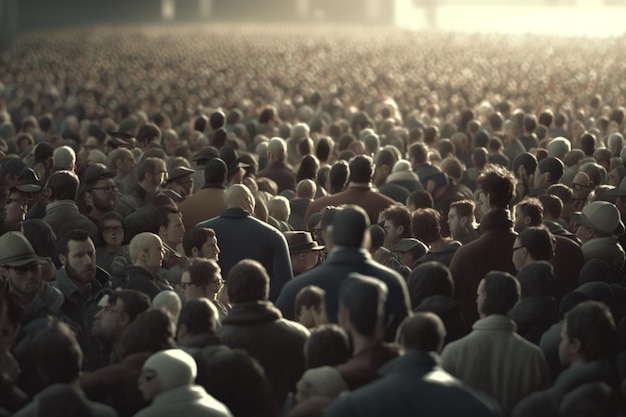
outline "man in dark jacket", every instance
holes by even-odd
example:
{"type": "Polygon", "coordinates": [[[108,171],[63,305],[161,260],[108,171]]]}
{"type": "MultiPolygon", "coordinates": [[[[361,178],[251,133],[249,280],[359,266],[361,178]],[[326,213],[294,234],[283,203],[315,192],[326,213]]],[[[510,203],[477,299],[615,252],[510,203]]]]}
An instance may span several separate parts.
{"type": "Polygon", "coordinates": [[[293,319],[295,300],[298,293],[301,289],[309,285],[315,285],[326,291],[325,303],[329,321],[333,323],[338,323],[338,312],[339,290],[342,282],[350,273],[355,272],[377,278],[386,284],[389,292],[385,306],[385,315],[388,325],[387,334],[391,336],[392,341],[395,330],[410,310],[410,303],[406,284],[400,274],[375,262],[364,246],[369,242],[369,219],[365,210],[358,206],[350,205],[336,211],[331,224],[326,230],[326,236],[331,237],[334,247],[326,260],[320,265],[302,274],[284,286],[276,304],[286,318],[293,319]]]}
{"type": "Polygon", "coordinates": [[[166,290],[173,290],[170,284],[156,272],[161,268],[165,250],[161,240],[157,235],[147,232],[136,235],[131,241],[129,247],[130,258],[133,263],[125,268],[125,282],[121,282],[122,287],[142,292],[149,296],[151,300],[161,291],[166,290]]]}
{"type": "Polygon", "coordinates": [[[269,290],[269,276],[261,264],[255,260],[245,259],[235,265],[230,271],[226,285],[227,294],[233,306],[217,333],[224,344],[232,348],[243,348],[262,365],[273,388],[274,397],[278,405],[282,404],[287,394],[293,391],[296,383],[304,371],[305,367],[304,346],[309,334],[308,330],[302,325],[282,318],[280,311],[268,300],[269,290]]]}

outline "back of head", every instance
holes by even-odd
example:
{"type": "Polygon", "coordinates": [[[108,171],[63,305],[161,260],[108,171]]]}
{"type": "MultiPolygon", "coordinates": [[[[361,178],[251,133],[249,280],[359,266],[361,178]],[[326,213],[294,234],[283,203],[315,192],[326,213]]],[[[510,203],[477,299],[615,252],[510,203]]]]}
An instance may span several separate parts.
{"type": "Polygon", "coordinates": [[[362,207],[354,205],[349,205],[337,210],[333,217],[331,222],[332,228],[332,238],[335,245],[339,246],[355,248],[360,248],[364,241],[366,233],[370,227],[369,217],[362,207]]]}
{"type": "Polygon", "coordinates": [[[129,324],[124,333],[122,340],[125,355],[141,352],[156,352],[165,349],[171,348],[175,346],[174,337],[174,329],[175,325],[170,314],[163,310],[159,309],[151,308],[139,314],[133,322],[129,324]]]}
{"type": "Polygon", "coordinates": [[[559,159],[554,157],[548,157],[541,160],[538,165],[538,169],[541,174],[548,173],[550,174],[550,183],[554,184],[558,182],[563,175],[564,171],[564,166],[563,162],[559,159]]]}
{"type": "Polygon", "coordinates": [[[527,175],[534,174],[538,164],[536,157],[532,154],[528,152],[524,153],[520,154],[514,159],[512,169],[516,177],[518,174],[519,168],[523,166],[525,170],[527,175]]]}
{"type": "Polygon", "coordinates": [[[451,273],[447,267],[439,262],[432,261],[423,263],[414,268],[408,277],[407,284],[413,308],[417,307],[423,299],[435,295],[442,295],[451,298],[454,296],[454,283],[451,273]]]}
{"type": "Polygon", "coordinates": [[[367,336],[374,336],[384,317],[384,304],[386,300],[388,292],[386,284],[375,278],[366,276],[356,273],[352,273],[347,278],[342,281],[339,292],[339,305],[348,312],[350,317],[350,322],[353,327],[359,334],[367,336]]]}
{"type": "Polygon", "coordinates": [[[439,353],[442,349],[446,334],[446,330],[442,321],[436,314],[428,312],[418,312],[404,319],[398,330],[397,341],[405,351],[410,350],[414,350],[428,352],[435,352],[439,353]]]}
{"type": "Polygon", "coordinates": [[[618,335],[613,316],[606,304],[595,301],[585,301],[575,306],[570,312],[565,315],[565,321],[567,328],[567,333],[570,340],[577,339],[580,341],[580,352],[583,357],[585,362],[599,360],[609,360],[613,358],[617,352],[618,348],[618,335]]]}
{"type": "Polygon", "coordinates": [[[53,153],[54,163],[54,170],[73,170],[76,160],[76,155],[74,151],[71,147],[65,145],[55,149],[53,153]]]}
{"type": "Polygon", "coordinates": [[[70,328],[64,323],[60,322],[55,322],[49,327],[36,334],[31,343],[32,349],[32,358],[35,362],[43,382],[46,386],[58,383],[68,384],[76,381],[80,374],[82,366],[83,354],[74,334],[70,328]]]}
{"type": "Polygon", "coordinates": [[[155,372],[155,377],[160,383],[162,391],[167,391],[179,387],[193,384],[197,374],[197,366],[193,357],[181,349],[168,349],[156,353],[149,357],[143,365],[143,369],[150,370],[155,372]]]}
{"type": "Polygon", "coordinates": [[[167,312],[172,318],[174,322],[177,322],[182,307],[182,303],[180,297],[176,292],[169,290],[165,290],[158,293],[154,298],[152,303],[152,307],[161,309],[167,312]]]}
{"type": "Polygon", "coordinates": [[[515,179],[512,173],[504,168],[496,165],[488,168],[478,177],[477,182],[478,186],[489,196],[491,206],[499,209],[507,208],[513,197],[516,183],[515,179]]]}
{"type": "Polygon", "coordinates": [[[548,156],[553,157],[559,158],[562,162],[564,160],[565,156],[571,149],[571,145],[568,139],[562,137],[558,137],[553,139],[548,146],[548,156]]]}
{"type": "Polygon", "coordinates": [[[225,162],[220,158],[217,157],[210,160],[205,164],[204,169],[204,177],[205,183],[210,184],[220,184],[226,181],[228,173],[228,168],[225,162]]]}
{"type": "Polygon", "coordinates": [[[347,334],[342,328],[335,324],[323,324],[312,329],[309,337],[305,343],[306,369],[316,368],[322,366],[336,366],[344,363],[350,358],[351,354],[349,338],[347,334]]]}
{"type": "Polygon", "coordinates": [[[109,302],[111,305],[115,305],[118,299],[122,301],[124,305],[124,313],[128,316],[129,322],[134,321],[137,316],[151,307],[151,299],[145,294],[135,290],[116,290],[109,295],[109,302]]]}
{"type": "Polygon", "coordinates": [[[441,217],[440,213],[434,209],[430,208],[419,208],[412,213],[411,220],[411,228],[412,236],[425,243],[430,244],[440,239],[441,237],[441,227],[440,223],[441,217]]]}
{"type": "Polygon", "coordinates": [[[242,184],[234,184],[226,189],[224,197],[227,207],[244,207],[247,200],[248,201],[254,201],[254,198],[248,187],[242,184]]]}
{"type": "Polygon", "coordinates": [[[494,314],[507,315],[512,309],[518,301],[521,291],[519,283],[515,277],[508,273],[499,271],[492,271],[485,276],[484,281],[485,300],[482,306],[482,313],[487,316],[494,314]]]}
{"type": "Polygon", "coordinates": [[[520,233],[518,237],[521,246],[527,249],[532,257],[536,261],[549,261],[554,257],[555,243],[553,235],[544,227],[530,227],[520,233]]]}
{"type": "Polygon", "coordinates": [[[521,289],[521,298],[530,297],[542,297],[546,296],[551,297],[555,295],[554,291],[555,283],[554,268],[548,261],[540,261],[531,263],[521,268],[516,277],[520,283],[521,289]]]}
{"type": "Polygon", "coordinates": [[[245,259],[240,261],[230,269],[226,283],[226,288],[229,299],[233,304],[241,303],[262,301],[266,301],[269,296],[269,276],[263,265],[256,261],[251,259],[245,259]]]}
{"type": "Polygon", "coordinates": [[[349,163],[350,181],[358,183],[368,183],[371,181],[373,172],[373,164],[372,160],[369,156],[363,155],[358,155],[351,159],[349,163]]]}
{"type": "Polygon", "coordinates": [[[276,160],[280,161],[284,161],[286,157],[287,147],[286,143],[283,139],[278,137],[274,137],[269,141],[267,150],[269,155],[270,153],[276,160]]]}
{"type": "Polygon", "coordinates": [[[215,306],[211,301],[205,298],[201,298],[197,299],[187,300],[180,312],[178,323],[178,329],[184,324],[187,328],[187,331],[191,334],[213,333],[217,329],[219,320],[217,308],[215,306]]]}
{"type": "Polygon", "coordinates": [[[79,180],[77,175],[72,171],[64,170],[62,171],[57,171],[51,175],[48,181],[48,188],[50,188],[51,194],[50,201],[68,200],[76,201],[79,185],[79,180]]]}

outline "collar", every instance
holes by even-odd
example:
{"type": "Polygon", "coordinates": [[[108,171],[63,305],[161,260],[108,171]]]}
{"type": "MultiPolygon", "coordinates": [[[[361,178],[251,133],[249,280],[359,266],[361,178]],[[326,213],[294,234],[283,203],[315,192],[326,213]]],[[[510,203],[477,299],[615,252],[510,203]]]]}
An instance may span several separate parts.
{"type": "Polygon", "coordinates": [[[78,207],[75,201],[73,200],[56,200],[58,201],[49,202],[46,207],[46,212],[48,213],[50,211],[60,209],[64,209],[74,211],[78,214],[78,207]]]}
{"type": "Polygon", "coordinates": [[[214,189],[222,189],[222,190],[226,189],[226,187],[224,183],[205,183],[203,187],[200,188],[203,189],[209,189],[207,188],[214,189]]]}
{"type": "Polygon", "coordinates": [[[249,213],[247,211],[242,208],[238,207],[231,207],[233,208],[228,208],[221,213],[219,217],[230,218],[240,218],[251,217],[249,213]]]}
{"type": "Polygon", "coordinates": [[[472,327],[473,330],[486,331],[502,331],[515,332],[517,328],[516,324],[509,317],[502,315],[494,314],[478,320],[477,320],[472,327]]]}
{"type": "Polygon", "coordinates": [[[350,181],[347,187],[348,188],[354,188],[369,189],[373,189],[373,184],[370,182],[366,183],[362,183],[350,181]]]}

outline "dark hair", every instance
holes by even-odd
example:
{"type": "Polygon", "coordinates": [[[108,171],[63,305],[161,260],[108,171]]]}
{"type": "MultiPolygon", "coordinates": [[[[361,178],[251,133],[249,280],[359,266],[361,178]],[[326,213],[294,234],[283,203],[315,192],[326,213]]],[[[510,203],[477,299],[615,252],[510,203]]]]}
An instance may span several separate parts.
{"type": "Polygon", "coordinates": [[[447,266],[436,261],[431,261],[420,264],[411,271],[407,280],[407,285],[412,306],[415,308],[426,298],[435,295],[442,295],[451,298],[454,296],[454,284],[451,273],[447,266]]]}
{"type": "Polygon", "coordinates": [[[217,329],[219,320],[217,308],[215,306],[211,301],[205,298],[188,300],[184,303],[179,315],[178,322],[178,329],[183,324],[185,324],[189,333],[192,334],[213,333],[217,329]]]}
{"type": "Polygon", "coordinates": [[[32,340],[31,344],[32,348],[32,358],[43,377],[45,386],[60,383],[68,384],[73,382],[79,377],[81,370],[83,357],[83,353],[76,339],[74,334],[67,324],[60,322],[54,322],[48,327],[36,334],[32,340]]]}
{"type": "Polygon", "coordinates": [[[336,366],[344,363],[351,357],[351,353],[349,338],[347,334],[341,327],[336,324],[324,324],[316,327],[312,329],[309,337],[305,343],[304,347],[306,360],[306,369],[310,369],[325,366],[336,366]]]}
{"type": "Polygon", "coordinates": [[[79,185],[79,177],[72,171],[63,170],[52,173],[48,181],[48,188],[50,188],[51,194],[50,201],[69,200],[76,201],[79,185]]]}
{"type": "Polygon", "coordinates": [[[539,199],[530,197],[526,197],[520,202],[515,206],[515,211],[519,210],[522,215],[530,217],[530,226],[536,226],[540,225],[543,219],[543,207],[539,199]]]}
{"type": "Polygon", "coordinates": [[[329,193],[333,194],[337,193],[341,191],[345,188],[348,178],[350,175],[350,170],[347,162],[342,160],[341,160],[334,163],[330,169],[329,176],[329,193]]]}
{"type": "Polygon", "coordinates": [[[119,221],[123,230],[124,234],[124,239],[123,243],[128,242],[129,238],[126,232],[126,226],[124,217],[119,213],[115,211],[106,212],[102,217],[99,222],[99,235],[101,242],[104,242],[103,234],[106,223],[111,220],[115,220],[119,221]]]}
{"type": "Polygon", "coordinates": [[[441,238],[441,227],[440,222],[441,216],[438,211],[430,208],[421,209],[421,208],[414,211],[411,218],[411,231],[413,236],[424,243],[429,244],[441,238]]]}
{"type": "Polygon", "coordinates": [[[450,210],[455,209],[459,217],[469,217],[473,219],[475,206],[475,202],[471,200],[461,200],[459,201],[455,201],[450,204],[450,210]]]}
{"type": "Polygon", "coordinates": [[[551,127],[552,124],[554,119],[554,115],[552,111],[553,110],[547,109],[545,110],[539,114],[538,121],[539,124],[547,127],[547,128],[551,127]]]}
{"type": "Polygon", "coordinates": [[[507,208],[513,197],[515,189],[516,181],[512,173],[506,169],[498,166],[489,166],[484,172],[480,174],[477,180],[477,183],[482,190],[489,196],[490,205],[497,208],[507,208]]]}
{"type": "Polygon", "coordinates": [[[551,216],[552,218],[557,219],[561,216],[563,206],[563,202],[557,195],[545,194],[541,194],[538,198],[542,205],[545,213],[551,216]]]}
{"type": "Polygon", "coordinates": [[[216,236],[215,231],[210,228],[196,227],[185,231],[182,241],[183,249],[187,257],[191,257],[192,251],[194,247],[199,249],[209,238],[216,236]]]}
{"type": "Polygon", "coordinates": [[[425,164],[428,160],[428,147],[424,143],[418,142],[410,146],[408,152],[410,158],[414,158],[418,164],[425,164]]]}
{"type": "Polygon", "coordinates": [[[145,294],[135,290],[115,290],[109,296],[109,305],[115,305],[118,299],[122,301],[124,305],[124,313],[128,315],[130,322],[134,321],[137,316],[151,307],[151,299],[145,294]]]}
{"type": "Polygon", "coordinates": [[[195,258],[190,260],[189,264],[183,268],[183,272],[189,272],[190,280],[194,285],[202,287],[207,285],[217,271],[220,271],[220,268],[215,260],[204,258],[195,258]]]}
{"type": "Polygon", "coordinates": [[[319,161],[326,162],[329,158],[330,153],[332,148],[332,140],[327,137],[321,137],[318,141],[315,147],[315,154],[319,161]]]}
{"type": "Polygon", "coordinates": [[[554,257],[555,245],[555,240],[551,233],[544,227],[530,227],[519,234],[518,238],[522,247],[526,248],[534,260],[539,261],[549,261],[554,257]]]}
{"type": "Polygon", "coordinates": [[[616,355],[618,348],[618,335],[613,316],[610,310],[604,303],[596,301],[584,301],[573,308],[565,316],[565,320],[567,327],[567,334],[570,339],[579,339],[581,343],[581,352],[584,358],[587,362],[598,360],[610,360],[616,355]]]}
{"type": "Polygon", "coordinates": [[[49,224],[40,219],[29,219],[22,223],[23,234],[30,242],[36,254],[42,257],[48,257],[56,262],[57,258],[57,249],[56,245],[57,239],[53,229],[49,224]]]}
{"type": "Polygon", "coordinates": [[[526,114],[523,119],[523,125],[524,131],[533,133],[536,128],[538,123],[537,118],[534,114],[526,114]]]}
{"type": "Polygon", "coordinates": [[[170,222],[169,215],[174,214],[180,215],[180,211],[175,207],[167,205],[162,205],[156,207],[153,212],[151,217],[152,225],[152,232],[158,235],[161,227],[168,227],[170,222]]]}
{"type": "Polygon", "coordinates": [[[304,179],[308,179],[315,180],[320,167],[320,163],[316,157],[312,155],[306,155],[302,158],[301,163],[296,176],[296,183],[304,179]]]}
{"type": "Polygon", "coordinates": [[[440,318],[432,312],[419,312],[405,318],[398,329],[398,333],[397,342],[407,350],[417,350],[427,352],[438,352],[443,344],[446,334],[446,330],[440,318]]]}
{"type": "Polygon", "coordinates": [[[325,297],[326,292],[321,288],[317,286],[313,285],[308,285],[300,290],[296,295],[295,304],[295,317],[299,317],[298,316],[302,307],[310,308],[315,306],[318,311],[325,297]]]}
{"type": "Polygon", "coordinates": [[[424,190],[416,190],[409,194],[407,201],[407,206],[412,204],[417,208],[415,209],[422,208],[434,208],[434,201],[432,195],[428,191],[424,190]]]}
{"type": "Polygon", "coordinates": [[[560,198],[563,204],[571,202],[573,197],[573,192],[571,188],[566,185],[562,184],[554,184],[549,186],[545,194],[554,195],[560,198]]]}
{"type": "Polygon", "coordinates": [[[205,115],[201,115],[194,120],[194,131],[203,132],[205,131],[208,123],[208,119],[205,115]]]}
{"type": "Polygon", "coordinates": [[[374,167],[373,162],[371,157],[364,155],[358,155],[349,160],[349,168],[350,174],[349,181],[353,181],[359,183],[367,183],[371,181],[374,167]]]}
{"type": "Polygon", "coordinates": [[[144,146],[148,143],[155,138],[161,139],[161,130],[156,124],[152,123],[148,123],[141,126],[137,132],[135,138],[137,142],[144,146]]]}
{"type": "MultiPolygon", "coordinates": [[[[361,247],[365,237],[366,232],[370,227],[369,217],[362,207],[354,205],[349,205],[341,208],[337,208],[332,217],[331,223],[333,227],[332,232],[332,236],[334,243],[338,246],[357,248],[361,247]]],[[[322,223],[324,219],[324,211],[323,213],[322,223]]]]}
{"type": "Polygon", "coordinates": [[[251,259],[243,259],[236,264],[230,269],[226,283],[226,288],[229,299],[232,303],[238,303],[262,301],[267,300],[269,295],[269,276],[263,265],[256,261],[251,259]]]}
{"type": "Polygon", "coordinates": [[[221,111],[217,110],[217,111],[212,112],[209,117],[209,123],[212,129],[216,130],[224,126],[225,120],[226,119],[225,114],[221,111]]]}
{"type": "Polygon", "coordinates": [[[57,246],[58,253],[63,255],[67,258],[69,251],[69,241],[77,241],[82,242],[90,240],[90,235],[86,230],[82,229],[72,229],[60,237],[57,246]]]}
{"type": "Polygon", "coordinates": [[[350,321],[355,330],[360,334],[365,335],[371,335],[375,333],[377,325],[384,316],[384,304],[386,300],[388,292],[386,284],[380,280],[355,273],[352,273],[342,281],[339,292],[339,303],[350,313],[350,321]]]}
{"type": "Polygon", "coordinates": [[[484,278],[485,283],[484,287],[486,294],[483,306],[483,312],[486,316],[495,314],[507,315],[519,300],[520,292],[521,291],[519,283],[516,278],[507,272],[497,271],[490,271],[484,278]]]}
{"type": "Polygon", "coordinates": [[[403,226],[403,231],[400,237],[403,238],[407,238],[411,237],[411,214],[408,208],[404,206],[398,205],[387,208],[383,212],[384,220],[392,222],[395,227],[403,226]]]}
{"type": "Polygon", "coordinates": [[[122,342],[125,357],[130,354],[148,351],[154,353],[162,350],[177,347],[174,338],[174,333],[175,325],[170,314],[164,310],[155,308],[150,308],[137,316],[126,328],[122,337],[122,342]]]}

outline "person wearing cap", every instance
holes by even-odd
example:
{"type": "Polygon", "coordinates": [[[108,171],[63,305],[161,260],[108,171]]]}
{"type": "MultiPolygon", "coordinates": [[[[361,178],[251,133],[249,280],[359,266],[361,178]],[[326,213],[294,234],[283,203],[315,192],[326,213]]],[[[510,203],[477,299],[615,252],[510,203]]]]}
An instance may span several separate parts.
{"type": "Polygon", "coordinates": [[[428,246],[419,240],[414,238],[402,238],[397,244],[390,248],[390,252],[405,266],[409,268],[409,271],[416,266],[416,262],[423,257],[429,252],[428,246]]]}
{"type": "Polygon", "coordinates": [[[213,158],[205,164],[203,171],[204,176],[202,188],[182,201],[177,203],[183,218],[183,224],[187,230],[194,228],[198,223],[217,216],[223,212],[226,208],[225,193],[228,169],[226,164],[221,158],[213,158]]]}
{"type": "Polygon", "coordinates": [[[116,204],[118,187],[113,178],[115,173],[107,169],[105,165],[101,164],[95,164],[87,167],[83,176],[83,199],[87,208],[89,209],[87,216],[98,226],[101,218],[108,212],[113,210],[116,204]]]}
{"type": "Polygon", "coordinates": [[[620,212],[614,204],[602,201],[596,201],[588,204],[583,208],[582,212],[573,212],[569,215],[573,223],[577,224],[576,235],[583,243],[581,247],[585,260],[596,259],[601,259],[607,262],[614,271],[621,271],[626,258],[624,250],[618,242],[618,238],[625,234],[625,228],[621,218],[620,212]]]}
{"type": "Polygon", "coordinates": [[[290,190],[295,191],[296,185],[296,175],[293,167],[287,163],[287,147],[286,143],[282,138],[274,137],[269,141],[267,150],[268,164],[264,169],[257,173],[257,177],[264,177],[272,179],[278,186],[278,192],[279,194],[286,190],[290,190]]]}
{"type": "Polygon", "coordinates": [[[544,194],[551,185],[558,183],[564,172],[564,164],[560,159],[553,157],[546,157],[539,162],[535,171],[533,189],[529,194],[529,196],[534,197],[544,194]]]}
{"type": "Polygon", "coordinates": [[[198,132],[194,132],[201,136],[202,140],[207,142],[207,146],[205,146],[200,149],[192,155],[191,160],[194,164],[196,170],[192,177],[194,180],[194,185],[193,192],[195,193],[201,189],[204,184],[204,168],[207,162],[214,158],[219,157],[219,151],[215,147],[208,145],[208,140],[202,135],[198,132]]]}
{"type": "Polygon", "coordinates": [[[289,247],[294,277],[316,266],[319,261],[320,253],[324,248],[324,246],[319,246],[313,239],[311,233],[302,231],[289,231],[284,233],[289,247]]]}
{"type": "Polygon", "coordinates": [[[572,206],[572,211],[581,211],[583,207],[587,202],[589,196],[596,188],[590,179],[588,174],[584,172],[577,172],[574,177],[571,186],[573,191],[572,206]]]}
{"type": "Polygon", "coordinates": [[[165,161],[152,157],[144,158],[138,165],[137,170],[137,178],[138,182],[132,189],[130,193],[124,195],[119,199],[116,210],[125,217],[148,204],[152,197],[159,191],[167,176],[167,170],[165,161]]]}
{"type": "Polygon", "coordinates": [[[134,417],[170,417],[175,415],[184,416],[232,417],[231,413],[227,407],[205,391],[203,387],[194,384],[198,371],[196,363],[193,357],[181,349],[168,349],[156,353],[149,357],[143,365],[138,382],[138,386],[145,400],[152,401],[151,405],[138,412],[134,417]]]}
{"type": "Polygon", "coordinates": [[[169,190],[176,194],[173,196],[178,198],[177,199],[170,195],[170,196],[175,202],[179,202],[190,196],[194,185],[194,180],[191,175],[196,171],[184,166],[180,166],[173,169],[166,182],[166,190],[163,191],[167,194],[169,190]]]}

